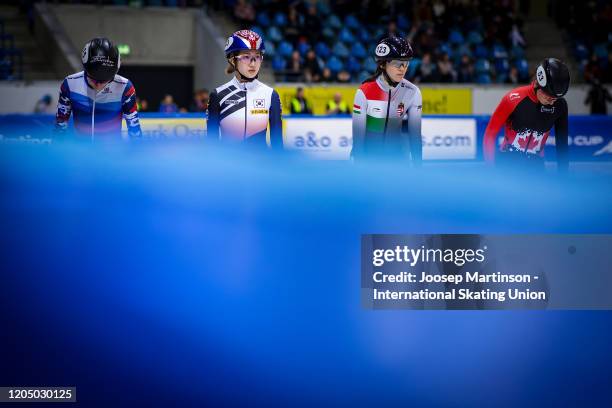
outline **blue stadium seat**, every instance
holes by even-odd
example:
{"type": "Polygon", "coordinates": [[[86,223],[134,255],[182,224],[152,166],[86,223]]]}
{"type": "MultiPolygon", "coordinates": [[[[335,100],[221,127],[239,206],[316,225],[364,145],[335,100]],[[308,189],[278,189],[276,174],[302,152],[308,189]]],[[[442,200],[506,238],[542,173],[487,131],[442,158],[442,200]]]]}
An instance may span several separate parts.
{"type": "Polygon", "coordinates": [[[283,35],[280,29],[276,26],[271,26],[268,31],[267,36],[263,36],[268,40],[270,40],[278,43],[282,41],[283,39],[283,35]]]}
{"type": "Polygon", "coordinates": [[[354,35],[355,35],[356,39],[364,43],[366,43],[370,41],[371,39],[369,31],[365,29],[360,29],[356,31],[354,35]]]}
{"type": "Polygon", "coordinates": [[[504,83],[508,77],[509,69],[510,69],[510,65],[507,59],[497,59],[495,62],[496,82],[499,83],[504,83]]]}
{"type": "Polygon", "coordinates": [[[322,36],[331,42],[335,39],[336,35],[336,34],[333,29],[329,27],[325,27],[322,31],[322,36]]]}
{"type": "Polygon", "coordinates": [[[297,49],[302,57],[304,57],[311,47],[309,43],[304,41],[300,41],[297,46],[297,49]]]}
{"type": "Polygon", "coordinates": [[[366,57],[362,62],[362,65],[364,69],[365,70],[372,73],[372,74],[376,71],[377,65],[373,58],[366,57]]]}
{"type": "Polygon", "coordinates": [[[481,59],[488,58],[489,56],[489,51],[487,47],[483,44],[478,44],[475,48],[474,54],[475,58],[479,58],[481,59]]]}
{"type": "Polygon", "coordinates": [[[377,27],[374,32],[370,37],[372,39],[375,41],[376,41],[385,34],[385,30],[381,27],[377,27]]]}
{"type": "Polygon", "coordinates": [[[350,14],[345,18],[344,25],[346,27],[354,30],[361,29],[362,25],[357,19],[354,15],[350,14]]]}
{"type": "Polygon", "coordinates": [[[347,69],[349,73],[354,74],[358,73],[361,70],[362,66],[358,59],[354,56],[350,56],[347,61],[346,64],[346,69],[347,69]]]}
{"type": "Polygon", "coordinates": [[[279,43],[279,44],[276,51],[277,54],[282,57],[289,57],[293,51],[293,47],[290,43],[286,41],[283,41],[279,43]]]}
{"type": "Polygon", "coordinates": [[[519,75],[519,77],[523,80],[527,79],[529,76],[529,70],[527,60],[524,58],[517,60],[516,65],[519,75]]]}
{"type": "Polygon", "coordinates": [[[449,35],[448,40],[451,44],[460,44],[464,43],[465,40],[463,35],[459,29],[452,29],[449,35]]]}
{"type": "Polygon", "coordinates": [[[333,74],[335,74],[342,70],[344,67],[341,60],[337,57],[335,56],[331,56],[327,61],[326,65],[330,70],[333,74]]]}
{"type": "Polygon", "coordinates": [[[359,59],[364,59],[367,55],[367,53],[365,47],[359,42],[354,42],[352,46],[350,51],[351,55],[359,59]]]}
{"type": "Polygon", "coordinates": [[[506,59],[509,57],[508,53],[506,49],[501,43],[498,42],[493,45],[491,52],[493,58],[496,59],[506,59]]]}
{"type": "Polygon", "coordinates": [[[577,43],[575,49],[575,53],[576,59],[580,61],[586,59],[588,59],[589,55],[589,49],[582,43],[577,43]]]}
{"type": "Polygon", "coordinates": [[[415,75],[421,64],[421,59],[419,58],[413,58],[410,62],[406,75],[407,78],[413,78],[415,75]]]}
{"type": "Polygon", "coordinates": [[[473,58],[473,54],[471,46],[467,43],[462,43],[457,46],[453,53],[455,55],[459,57],[459,59],[462,55],[466,55],[473,58]]]}
{"type": "Polygon", "coordinates": [[[256,26],[252,26],[250,29],[255,32],[261,36],[265,38],[266,37],[265,32],[260,26],[254,25],[256,26]]]}
{"type": "Polygon", "coordinates": [[[286,62],[284,58],[278,55],[272,59],[272,66],[273,70],[278,71],[284,70],[286,65],[286,62]]]}
{"type": "Polygon", "coordinates": [[[366,79],[370,77],[373,73],[369,73],[369,72],[364,70],[364,71],[359,72],[358,76],[357,77],[358,81],[361,82],[365,81],[366,79]]]}
{"type": "Polygon", "coordinates": [[[490,84],[491,82],[491,78],[489,74],[485,73],[480,73],[482,74],[478,74],[476,78],[476,83],[481,84],[490,84]]]}
{"type": "Polygon", "coordinates": [[[489,73],[490,71],[490,65],[489,61],[483,58],[477,60],[475,66],[475,70],[477,74],[489,73]]]}
{"type": "Polygon", "coordinates": [[[338,39],[343,42],[346,43],[352,43],[355,39],[354,35],[351,32],[348,28],[344,27],[345,28],[341,29],[338,35],[338,39]]]}
{"type": "Polygon", "coordinates": [[[518,46],[513,46],[510,53],[512,57],[516,59],[525,57],[525,52],[523,48],[517,45],[518,46]]]}
{"type": "Polygon", "coordinates": [[[331,12],[331,10],[329,4],[326,2],[320,1],[316,3],[317,5],[317,9],[318,13],[322,16],[326,16],[330,14],[331,12]]]}
{"type": "Polygon", "coordinates": [[[286,14],[281,12],[277,12],[274,17],[273,23],[278,26],[283,27],[287,24],[287,18],[286,14]]]}
{"type": "Polygon", "coordinates": [[[593,50],[596,56],[600,59],[606,59],[607,61],[608,51],[608,44],[604,43],[599,43],[594,46],[593,50]]]}
{"type": "Polygon", "coordinates": [[[256,21],[259,26],[266,27],[270,25],[271,23],[270,19],[267,13],[263,12],[259,12],[256,17],[256,21]]]}
{"type": "Polygon", "coordinates": [[[336,56],[340,58],[344,59],[349,57],[349,49],[341,42],[337,42],[334,46],[332,50],[332,53],[336,56]]]}
{"type": "Polygon", "coordinates": [[[439,53],[443,54],[445,53],[449,55],[452,55],[452,52],[451,48],[449,44],[445,42],[441,42],[438,47],[438,49],[439,53]]]}
{"type": "Polygon", "coordinates": [[[481,44],[483,41],[483,37],[478,31],[474,30],[469,32],[467,38],[467,42],[474,45],[481,44]]]}
{"type": "Polygon", "coordinates": [[[316,54],[320,57],[324,59],[326,59],[329,57],[330,53],[329,47],[324,43],[320,42],[316,44],[315,49],[316,54]]]}
{"type": "Polygon", "coordinates": [[[265,45],[266,49],[265,50],[265,54],[266,58],[269,57],[274,57],[276,54],[276,46],[274,42],[270,41],[267,41],[265,45]]]}
{"type": "Polygon", "coordinates": [[[409,21],[404,14],[399,14],[397,18],[397,27],[401,30],[408,31],[410,26],[410,22],[409,21]]]}
{"type": "Polygon", "coordinates": [[[334,29],[338,30],[342,27],[342,23],[338,16],[334,14],[330,14],[325,25],[334,29]]]}

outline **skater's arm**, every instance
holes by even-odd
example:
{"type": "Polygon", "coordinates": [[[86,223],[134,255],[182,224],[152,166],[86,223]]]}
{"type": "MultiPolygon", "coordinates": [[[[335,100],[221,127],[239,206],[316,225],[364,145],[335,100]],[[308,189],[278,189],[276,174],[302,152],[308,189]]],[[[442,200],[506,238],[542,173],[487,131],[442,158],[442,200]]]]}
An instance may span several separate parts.
{"type": "Polygon", "coordinates": [[[417,87],[416,91],[416,95],[413,97],[403,121],[402,125],[402,129],[405,133],[405,137],[408,143],[410,154],[415,165],[420,166],[422,159],[422,135],[421,131],[422,111],[422,96],[420,91],[417,87]]]}
{"type": "Polygon", "coordinates": [[[484,157],[487,162],[492,163],[495,161],[495,153],[497,146],[496,139],[500,129],[507,120],[516,105],[510,101],[517,93],[510,92],[504,96],[492,115],[485,131],[483,143],[483,151],[484,157]]]}
{"type": "Polygon", "coordinates": [[[56,132],[62,132],[66,131],[70,117],[72,109],[72,105],[70,97],[70,92],[67,80],[64,80],[60,87],[56,116],[55,129],[56,132]]]}
{"type": "Polygon", "coordinates": [[[219,122],[219,116],[220,112],[219,99],[215,89],[210,95],[209,99],[209,103],[207,111],[207,139],[218,140],[220,139],[219,122]]]}
{"type": "Polygon", "coordinates": [[[568,109],[566,100],[563,100],[562,106],[563,114],[559,117],[555,123],[555,141],[558,171],[563,173],[567,172],[569,166],[568,149],[568,109]]]}
{"type": "Polygon", "coordinates": [[[122,98],[122,106],[123,118],[125,119],[129,137],[141,137],[142,135],[138,114],[135,89],[130,80],[128,83],[124,91],[122,98]]]}
{"type": "Polygon", "coordinates": [[[353,143],[351,153],[351,157],[359,156],[363,154],[366,127],[366,123],[367,101],[365,95],[360,88],[356,93],[354,100],[352,119],[353,143]]]}
{"type": "Polygon", "coordinates": [[[283,146],[282,123],[282,109],[279,94],[274,90],[271,97],[271,102],[269,114],[270,138],[271,147],[276,150],[282,150],[283,146]]]}

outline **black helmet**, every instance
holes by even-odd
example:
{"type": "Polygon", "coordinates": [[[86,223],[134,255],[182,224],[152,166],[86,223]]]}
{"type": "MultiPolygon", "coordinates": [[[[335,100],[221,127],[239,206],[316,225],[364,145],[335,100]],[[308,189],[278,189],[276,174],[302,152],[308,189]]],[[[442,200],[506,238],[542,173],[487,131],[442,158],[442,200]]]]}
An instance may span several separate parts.
{"type": "Polygon", "coordinates": [[[547,58],[541,62],[536,71],[536,80],[537,86],[549,95],[553,97],[562,97],[567,93],[570,82],[570,76],[568,67],[560,60],[553,58],[547,58]]]}
{"type": "Polygon", "coordinates": [[[120,56],[117,48],[108,38],[94,38],[85,45],[82,52],[82,60],[85,71],[88,76],[97,81],[104,82],[111,81],[118,72],[120,65],[120,56]]]}
{"type": "Polygon", "coordinates": [[[396,59],[405,60],[410,60],[413,56],[413,51],[408,41],[401,37],[391,36],[382,38],[378,43],[375,50],[375,58],[377,62],[396,59]]]}

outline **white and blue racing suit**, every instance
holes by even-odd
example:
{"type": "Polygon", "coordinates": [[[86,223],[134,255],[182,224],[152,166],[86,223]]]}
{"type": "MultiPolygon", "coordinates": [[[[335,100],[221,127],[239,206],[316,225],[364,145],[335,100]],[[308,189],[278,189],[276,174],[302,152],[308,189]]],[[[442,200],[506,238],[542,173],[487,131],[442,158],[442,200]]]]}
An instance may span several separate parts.
{"type": "Polygon", "coordinates": [[[235,77],[230,81],[215,89],[210,96],[208,109],[207,132],[209,138],[231,142],[244,143],[248,145],[264,147],[270,146],[274,149],[282,149],[283,145],[282,129],[281,106],[279,95],[274,89],[262,83],[256,79],[250,82],[241,82],[235,77]],[[269,142],[267,135],[269,128],[269,142]]]}
{"type": "Polygon", "coordinates": [[[106,139],[121,136],[122,119],[125,119],[129,137],[141,136],[141,132],[136,103],[136,95],[134,85],[127,79],[118,75],[101,90],[97,91],[88,84],[84,71],[65,77],[61,85],[55,124],[56,131],[62,132],[67,130],[71,113],[74,119],[74,131],[77,136],[87,136],[92,138],[100,136],[106,139]]]}

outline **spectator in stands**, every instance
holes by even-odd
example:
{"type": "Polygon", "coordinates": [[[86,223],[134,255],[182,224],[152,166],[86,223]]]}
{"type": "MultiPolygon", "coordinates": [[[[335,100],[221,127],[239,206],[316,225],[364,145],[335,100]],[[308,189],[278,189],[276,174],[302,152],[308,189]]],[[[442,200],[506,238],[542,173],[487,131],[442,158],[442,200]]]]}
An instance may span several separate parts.
{"type": "Polygon", "coordinates": [[[304,30],[309,36],[313,44],[317,42],[319,39],[321,31],[321,23],[320,18],[317,14],[317,10],[316,5],[312,4],[309,8],[304,20],[304,30]]]}
{"type": "Polygon", "coordinates": [[[600,79],[602,74],[598,59],[596,54],[592,54],[590,61],[586,65],[584,69],[584,77],[586,82],[591,82],[595,79],[600,79]]]}
{"type": "Polygon", "coordinates": [[[415,80],[422,82],[434,82],[437,80],[436,73],[436,65],[432,62],[431,55],[432,54],[426,53],[423,56],[423,57],[416,76],[415,80]]]}
{"type": "Polygon", "coordinates": [[[293,114],[312,114],[312,111],[308,102],[305,98],[304,94],[304,90],[301,86],[297,88],[296,96],[291,100],[290,105],[290,112],[293,114]]]}
{"type": "Polygon", "coordinates": [[[149,110],[148,100],[147,99],[143,99],[137,98],[136,102],[137,104],[137,110],[140,112],[145,112],[149,110]]]}
{"type": "Polygon", "coordinates": [[[515,84],[513,85],[519,84],[520,80],[519,81],[519,76],[518,69],[514,66],[513,65],[510,69],[508,76],[505,82],[509,84],[515,84]]]}
{"type": "Polygon", "coordinates": [[[349,110],[348,104],[342,99],[342,95],[339,93],[335,93],[332,100],[331,98],[326,105],[326,113],[329,115],[342,114],[346,114],[350,113],[349,110]]]}
{"type": "Polygon", "coordinates": [[[159,112],[166,113],[176,113],[179,111],[178,107],[174,101],[173,96],[169,94],[166,94],[164,98],[160,103],[159,112]]]}
{"type": "Polygon", "coordinates": [[[333,76],[330,69],[328,67],[324,67],[323,72],[322,70],[321,82],[325,82],[327,83],[332,82],[334,81],[333,76]]]}
{"type": "Polygon", "coordinates": [[[609,51],[608,55],[608,59],[606,69],[604,75],[604,83],[612,83],[612,51],[609,51]]]}
{"type": "Polygon", "coordinates": [[[307,82],[319,82],[321,79],[321,70],[320,65],[314,50],[310,49],[307,53],[305,62],[304,63],[304,72],[305,78],[307,82]]]}
{"type": "Polygon", "coordinates": [[[516,46],[525,47],[525,41],[519,29],[517,24],[516,23],[512,25],[512,29],[510,35],[510,39],[512,46],[516,46]]]}
{"type": "Polygon", "coordinates": [[[462,83],[468,83],[474,81],[474,76],[475,68],[470,57],[464,54],[461,59],[461,61],[458,72],[458,81],[462,83]]]}
{"type": "Polygon", "coordinates": [[[290,7],[288,12],[287,19],[287,24],[284,29],[285,39],[291,43],[297,42],[298,38],[302,32],[303,28],[300,22],[298,13],[294,7],[290,7]]]}
{"type": "Polygon", "coordinates": [[[209,97],[209,90],[204,88],[196,91],[193,96],[193,100],[188,111],[193,112],[204,112],[208,109],[209,97]]]}
{"type": "Polygon", "coordinates": [[[34,113],[39,114],[49,114],[54,113],[55,109],[55,108],[52,104],[52,97],[50,94],[46,94],[37,102],[34,109],[34,113]]]}
{"type": "Polygon", "coordinates": [[[351,76],[349,72],[345,70],[342,70],[338,72],[337,77],[337,81],[341,83],[346,83],[350,82],[351,78],[351,76]]]}
{"type": "Polygon", "coordinates": [[[397,24],[394,20],[390,20],[387,26],[387,31],[385,36],[388,37],[393,37],[400,36],[399,32],[398,34],[397,24]]]}
{"type": "Polygon", "coordinates": [[[448,54],[444,53],[441,58],[438,62],[439,82],[447,83],[455,81],[457,74],[453,67],[452,63],[449,58],[448,54]]]}
{"type": "Polygon", "coordinates": [[[291,57],[288,63],[287,68],[287,80],[290,82],[297,82],[302,80],[303,68],[299,51],[296,50],[292,52],[291,57]]]}
{"type": "Polygon", "coordinates": [[[612,97],[606,87],[603,86],[598,79],[593,79],[591,87],[584,102],[585,105],[590,105],[591,114],[596,114],[607,115],[607,102],[612,102],[612,97]]]}
{"type": "Polygon", "coordinates": [[[246,27],[252,25],[255,20],[255,10],[252,4],[251,4],[246,0],[238,0],[234,7],[234,16],[241,26],[246,27]]]}

